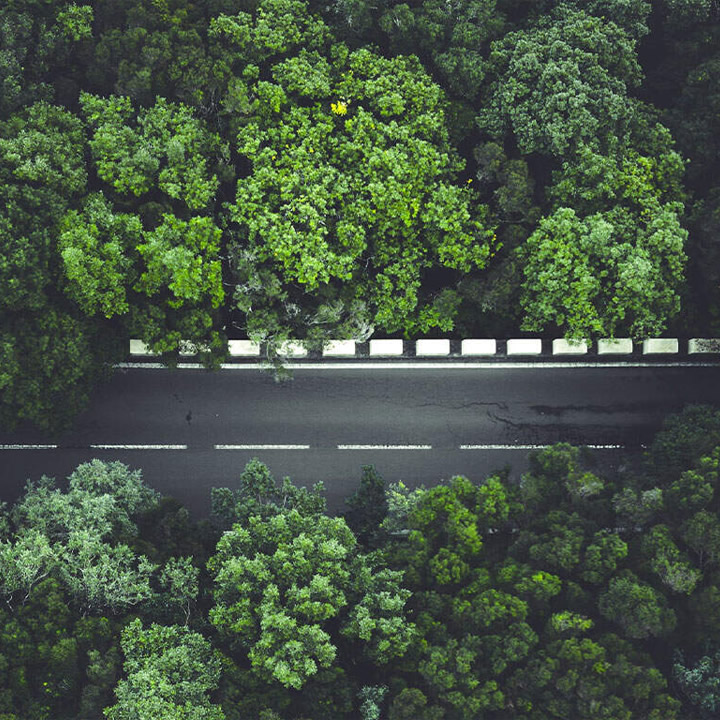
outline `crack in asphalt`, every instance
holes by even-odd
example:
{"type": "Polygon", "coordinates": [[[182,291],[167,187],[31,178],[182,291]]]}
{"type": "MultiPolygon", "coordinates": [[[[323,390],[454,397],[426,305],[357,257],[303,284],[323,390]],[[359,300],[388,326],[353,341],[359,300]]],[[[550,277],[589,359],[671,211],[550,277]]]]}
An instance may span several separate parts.
{"type": "Polygon", "coordinates": [[[525,428],[529,427],[524,423],[516,423],[509,419],[501,417],[489,411],[488,410],[487,415],[493,422],[503,424],[514,429],[525,428]]]}
{"type": "MultiPolygon", "coordinates": [[[[508,404],[505,402],[494,402],[472,401],[465,402],[458,404],[450,404],[438,400],[433,402],[426,402],[409,405],[405,407],[419,408],[432,407],[438,407],[450,410],[459,410],[468,409],[474,407],[495,407],[501,410],[508,411],[508,404]]],[[[488,410],[488,415],[490,414],[488,410]]]]}

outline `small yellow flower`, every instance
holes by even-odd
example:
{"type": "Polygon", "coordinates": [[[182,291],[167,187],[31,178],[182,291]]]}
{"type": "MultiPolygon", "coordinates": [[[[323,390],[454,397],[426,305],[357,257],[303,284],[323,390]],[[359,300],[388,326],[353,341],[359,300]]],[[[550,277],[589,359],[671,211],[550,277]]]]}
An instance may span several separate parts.
{"type": "Polygon", "coordinates": [[[348,107],[347,102],[343,101],[339,101],[335,103],[331,103],[331,109],[333,113],[339,115],[343,115],[347,114],[348,107]]]}
{"type": "Polygon", "coordinates": [[[472,179],[468,179],[467,182],[468,184],[472,183],[472,179]]]}

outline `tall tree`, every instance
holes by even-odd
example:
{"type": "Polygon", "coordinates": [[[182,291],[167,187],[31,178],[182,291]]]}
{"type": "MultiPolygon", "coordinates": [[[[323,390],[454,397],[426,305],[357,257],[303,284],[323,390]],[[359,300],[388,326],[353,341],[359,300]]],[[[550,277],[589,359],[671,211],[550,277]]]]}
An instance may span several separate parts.
{"type": "Polygon", "coordinates": [[[220,674],[220,661],[205,637],[180,626],[164,626],[153,624],[145,629],[141,620],[137,618],[123,629],[121,644],[125,656],[124,669],[127,677],[119,682],[115,689],[118,703],[104,710],[105,716],[111,720],[218,720],[225,720],[225,715],[220,707],[210,702],[208,694],[217,687],[220,674]]]}
{"type": "Polygon", "coordinates": [[[376,572],[367,557],[357,553],[356,540],[343,520],[300,515],[296,509],[269,517],[251,516],[246,527],[236,525],[222,536],[217,547],[218,552],[208,563],[215,580],[214,605],[210,612],[211,622],[240,650],[246,652],[254,672],[263,680],[299,690],[323,668],[330,668],[338,655],[338,638],[335,628],[352,641],[354,650],[380,664],[404,653],[412,637],[414,627],[405,620],[403,607],[410,593],[399,586],[401,573],[384,570],[376,572]]]}

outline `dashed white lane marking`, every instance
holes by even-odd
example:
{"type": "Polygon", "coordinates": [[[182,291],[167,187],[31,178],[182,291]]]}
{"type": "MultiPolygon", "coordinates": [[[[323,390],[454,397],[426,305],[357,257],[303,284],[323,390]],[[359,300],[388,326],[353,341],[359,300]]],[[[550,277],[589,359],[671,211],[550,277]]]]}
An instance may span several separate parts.
{"type": "Polygon", "coordinates": [[[591,444],[583,446],[592,449],[623,449],[627,446],[620,444],[616,444],[598,445],[591,444]]]}
{"type": "Polygon", "coordinates": [[[159,445],[137,444],[91,444],[90,448],[94,449],[115,450],[187,450],[188,448],[187,444],[175,445],[159,445]]]}
{"type": "Polygon", "coordinates": [[[310,449],[310,445],[274,444],[243,444],[239,445],[214,445],[214,449],[219,450],[305,450],[310,449]]]}
{"type": "Polygon", "coordinates": [[[58,446],[54,444],[10,444],[6,445],[0,445],[0,450],[26,450],[49,449],[57,449],[58,446]]]}
{"type": "MultiPolygon", "coordinates": [[[[224,445],[218,444],[213,446],[215,450],[309,450],[312,446],[301,444],[258,444],[224,445]]],[[[90,444],[89,449],[114,450],[188,450],[187,444],[165,445],[127,444],[90,444]]],[[[520,444],[516,445],[498,444],[479,444],[477,445],[460,445],[459,450],[536,450],[551,447],[551,444],[520,444]]],[[[337,445],[338,450],[432,450],[432,445],[344,445],[337,445]]],[[[0,446],[0,450],[40,450],[59,449],[57,444],[7,444],[0,446]]],[[[592,449],[626,449],[627,445],[617,444],[588,444],[583,446],[592,449]]],[[[640,445],[642,449],[647,445],[640,445]]]]}
{"type": "Polygon", "coordinates": [[[549,447],[549,445],[532,444],[518,445],[486,444],[481,444],[477,445],[460,445],[459,450],[520,450],[518,449],[526,450],[543,449],[549,447]]]}
{"type": "MultiPolygon", "coordinates": [[[[490,362],[485,363],[456,361],[436,362],[400,362],[394,363],[376,362],[363,359],[353,363],[310,362],[306,363],[285,363],[284,367],[290,370],[440,370],[448,370],[538,369],[601,368],[636,368],[647,367],[662,368],[719,367],[717,362],[678,361],[642,362],[625,361],[595,362],[490,362]]],[[[166,365],[159,363],[124,362],[113,365],[119,369],[168,369],[166,365]]],[[[251,370],[256,371],[266,367],[259,363],[254,362],[245,364],[225,363],[220,366],[222,370],[251,370]]],[[[178,369],[206,369],[201,363],[181,363],[176,364],[178,369]]]]}
{"type": "Polygon", "coordinates": [[[340,450],[428,450],[432,449],[432,445],[339,445],[336,447],[340,450]]]}
{"type": "MultiPolygon", "coordinates": [[[[549,444],[519,444],[513,445],[491,444],[483,444],[479,445],[460,445],[459,450],[527,450],[544,449],[553,446],[549,444]]],[[[605,445],[585,445],[583,446],[592,449],[623,449],[627,446],[619,444],[607,444],[605,445]]],[[[581,444],[579,447],[583,447],[581,444]]]]}

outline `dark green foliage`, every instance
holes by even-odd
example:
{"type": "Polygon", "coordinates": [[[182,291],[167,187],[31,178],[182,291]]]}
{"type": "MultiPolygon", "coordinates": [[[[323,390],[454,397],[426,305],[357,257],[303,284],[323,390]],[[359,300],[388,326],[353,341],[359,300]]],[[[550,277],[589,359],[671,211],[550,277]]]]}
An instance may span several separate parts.
{"type": "Polygon", "coordinates": [[[356,492],[345,501],[349,509],[344,515],[346,522],[361,543],[367,544],[377,533],[388,512],[388,504],[386,495],[385,482],[373,466],[363,466],[360,485],[356,492]]]}
{"type": "Polygon", "coordinates": [[[704,456],[709,455],[712,450],[720,444],[720,411],[708,405],[689,405],[682,412],[666,418],[662,429],[655,437],[648,453],[648,463],[652,473],[663,479],[674,479],[684,470],[693,466],[704,456]]]}
{"type": "Polygon", "coordinates": [[[628,88],[639,84],[640,72],[633,40],[614,24],[561,5],[552,17],[544,18],[532,29],[511,33],[492,44],[489,62],[489,75],[492,79],[488,97],[478,118],[479,126],[493,137],[500,138],[509,129],[523,153],[540,152],[562,157],[576,148],[579,143],[605,139],[610,135],[623,136],[633,113],[626,93],[628,88]],[[574,102],[568,102],[567,86],[573,87],[574,102]]]}
{"type": "Polygon", "coordinates": [[[715,718],[720,708],[720,652],[712,656],[703,656],[691,665],[686,666],[682,653],[678,653],[673,664],[673,677],[683,694],[687,698],[691,705],[699,711],[702,718],[715,718]]]}

